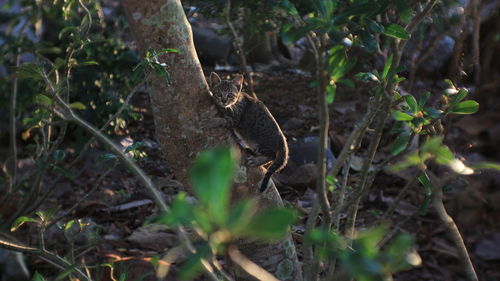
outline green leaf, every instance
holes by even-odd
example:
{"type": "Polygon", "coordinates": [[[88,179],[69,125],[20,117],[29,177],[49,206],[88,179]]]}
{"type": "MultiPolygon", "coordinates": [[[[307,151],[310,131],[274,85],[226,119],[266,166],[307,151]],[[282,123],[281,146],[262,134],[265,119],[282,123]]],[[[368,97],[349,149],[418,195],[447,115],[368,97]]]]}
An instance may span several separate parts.
{"type": "Polygon", "coordinates": [[[406,78],[404,77],[399,77],[398,75],[394,75],[390,80],[391,83],[396,84],[400,83],[401,82],[406,80],[406,78]]]}
{"type": "Polygon", "coordinates": [[[354,76],[357,78],[364,81],[373,81],[379,83],[380,83],[380,81],[376,75],[370,72],[361,72],[359,73],[358,73],[354,76]]]}
{"type": "Polygon", "coordinates": [[[64,229],[63,227],[64,232],[68,231],[75,222],[76,221],[72,219],[72,220],[69,221],[64,224],[64,229]]]}
{"type": "Polygon", "coordinates": [[[449,88],[455,89],[456,88],[452,81],[449,79],[444,79],[443,82],[447,84],[449,88]]]}
{"type": "Polygon", "coordinates": [[[433,118],[441,118],[443,115],[443,111],[441,110],[436,109],[428,107],[427,107],[425,108],[424,109],[424,113],[429,116],[433,118]]]}
{"type": "Polygon", "coordinates": [[[337,15],[334,19],[334,23],[336,24],[340,24],[345,23],[348,19],[348,18],[352,16],[356,16],[371,15],[377,13],[380,7],[378,4],[370,1],[366,3],[356,4],[348,8],[343,12],[337,15]]]}
{"type": "Polygon", "coordinates": [[[397,137],[391,147],[390,151],[392,155],[396,155],[402,152],[406,147],[407,146],[410,139],[410,133],[406,131],[404,131],[397,137]]]}
{"type": "Polygon", "coordinates": [[[396,272],[407,269],[411,268],[411,266],[406,259],[411,248],[414,243],[414,239],[409,235],[405,234],[402,234],[397,236],[391,244],[387,247],[386,253],[389,258],[388,264],[386,266],[386,271],[387,269],[391,272],[396,272]]]}
{"type": "Polygon", "coordinates": [[[56,206],[51,208],[44,210],[46,211],[36,211],[35,214],[40,218],[42,222],[47,222],[51,220],[54,216],[56,212],[60,209],[60,206],[56,206]]]}
{"type": "Polygon", "coordinates": [[[308,232],[307,233],[304,243],[313,244],[317,252],[317,257],[323,260],[326,259],[332,259],[338,256],[339,252],[348,248],[348,243],[340,236],[331,231],[327,231],[321,228],[315,228],[308,232]]]}
{"type": "Polygon", "coordinates": [[[327,86],[326,84],[326,90],[327,94],[326,96],[326,100],[328,104],[332,104],[335,98],[336,94],[336,87],[337,86],[328,84],[327,86]]]}
{"type": "Polygon", "coordinates": [[[289,14],[294,17],[298,17],[300,16],[297,9],[296,8],[289,0],[283,0],[285,1],[281,1],[280,4],[281,8],[287,12],[289,14]]]}
{"type": "Polygon", "coordinates": [[[144,71],[148,65],[148,63],[143,60],[134,67],[133,69],[131,78],[130,78],[132,85],[136,85],[137,84],[143,79],[144,75],[144,71]]]}
{"type": "Polygon", "coordinates": [[[37,95],[36,94],[34,101],[35,99],[35,103],[47,106],[49,106],[53,104],[53,102],[51,98],[45,95],[41,94],[37,95]]]}
{"type": "Polygon", "coordinates": [[[62,39],[65,34],[77,33],[78,29],[78,27],[74,26],[67,26],[63,28],[62,28],[58,35],[58,38],[61,39],[62,39]]]}
{"type": "Polygon", "coordinates": [[[86,108],[86,107],[83,103],[79,102],[74,102],[69,104],[69,107],[76,110],[85,110],[86,108]]]}
{"type": "Polygon", "coordinates": [[[226,227],[230,232],[236,234],[234,235],[239,235],[241,232],[248,224],[255,213],[256,207],[256,202],[253,200],[242,200],[237,203],[231,211],[227,222],[226,227]]]}
{"type": "Polygon", "coordinates": [[[64,279],[74,272],[74,271],[77,267],[77,264],[74,264],[69,267],[65,268],[65,270],[63,272],[56,276],[55,281],[63,280],[64,279]]]}
{"type": "Polygon", "coordinates": [[[58,163],[65,159],[66,154],[65,151],[58,149],[57,149],[52,152],[52,158],[54,159],[55,163],[58,163]]]}
{"type": "Polygon", "coordinates": [[[398,39],[406,40],[410,39],[410,34],[402,27],[396,24],[391,24],[385,28],[384,33],[385,35],[398,39]]]}
{"type": "Polygon", "coordinates": [[[46,281],[46,280],[41,274],[36,271],[35,272],[31,281],[46,281]]]}
{"type": "Polygon", "coordinates": [[[415,98],[411,95],[407,95],[403,97],[406,103],[409,107],[410,110],[413,115],[417,114],[420,110],[420,107],[419,107],[417,102],[415,98]]]}
{"type": "Polygon", "coordinates": [[[420,98],[418,102],[418,106],[419,108],[423,108],[425,104],[429,98],[430,97],[430,93],[429,92],[425,92],[420,98]]]}
{"type": "Polygon", "coordinates": [[[135,143],[127,147],[126,148],[124,152],[125,153],[127,153],[131,151],[134,151],[141,147],[143,147],[146,145],[142,142],[135,142],[135,143]]]}
{"type": "Polygon", "coordinates": [[[39,65],[31,63],[25,63],[16,68],[15,75],[20,78],[31,79],[36,80],[34,81],[42,80],[44,75],[42,70],[39,65]]]}
{"type": "Polygon", "coordinates": [[[107,153],[105,154],[99,155],[97,158],[96,164],[101,164],[103,162],[111,160],[115,161],[118,160],[118,156],[113,154],[107,153]]]}
{"type": "Polygon", "coordinates": [[[373,20],[368,20],[368,30],[373,33],[383,33],[384,29],[384,26],[380,24],[373,20]]]}
{"type": "Polygon", "coordinates": [[[242,231],[242,235],[251,238],[261,239],[268,240],[274,240],[279,239],[283,237],[288,233],[290,225],[296,220],[297,216],[296,211],[291,209],[281,208],[270,208],[260,212],[253,216],[251,220],[248,224],[242,231]]]}
{"type": "Polygon", "coordinates": [[[484,162],[480,163],[469,165],[470,168],[475,169],[490,169],[500,171],[500,164],[496,163],[488,162],[484,162]]]}
{"type": "Polygon", "coordinates": [[[195,161],[191,169],[189,176],[191,182],[195,193],[203,205],[208,208],[208,214],[215,219],[217,223],[222,224],[227,218],[230,192],[229,190],[232,179],[236,170],[237,156],[236,151],[228,147],[218,147],[202,152],[195,161]]]}
{"type": "Polygon", "coordinates": [[[167,70],[161,64],[152,62],[154,63],[150,63],[150,65],[153,69],[156,75],[161,78],[164,79],[166,84],[170,86],[171,82],[169,74],[167,70]]]}
{"type": "Polygon", "coordinates": [[[25,223],[29,222],[33,222],[39,224],[40,222],[39,220],[25,216],[21,216],[16,219],[11,227],[10,231],[13,232],[15,231],[25,223]]]}
{"type": "Polygon", "coordinates": [[[433,157],[434,155],[436,163],[443,165],[448,164],[451,160],[455,159],[454,155],[453,154],[449,148],[443,144],[442,143],[443,137],[441,136],[437,136],[430,139],[423,144],[421,149],[422,153],[423,154],[430,153],[433,157]]]}
{"type": "Polygon", "coordinates": [[[467,100],[459,103],[455,105],[451,108],[450,113],[459,114],[472,114],[477,112],[479,108],[479,104],[475,101],[471,100],[467,100]]]}
{"type": "Polygon", "coordinates": [[[418,152],[414,151],[416,152],[411,153],[408,155],[406,157],[403,161],[397,163],[390,167],[391,170],[396,172],[409,167],[418,165],[419,164],[423,161],[422,160],[418,152]]]}
{"type": "Polygon", "coordinates": [[[424,186],[425,190],[432,190],[430,180],[427,174],[428,173],[422,172],[418,177],[419,182],[424,186]]]}
{"type": "Polygon", "coordinates": [[[355,87],[355,86],[354,82],[350,79],[344,78],[342,78],[337,80],[337,83],[340,84],[344,85],[352,89],[356,88],[355,87]]]}
{"type": "Polygon", "coordinates": [[[376,52],[378,48],[378,43],[375,37],[372,33],[362,30],[360,31],[359,32],[359,36],[361,43],[361,47],[367,51],[368,52],[372,54],[376,52]]]}
{"type": "Polygon", "coordinates": [[[407,25],[410,21],[412,16],[412,13],[411,2],[410,2],[406,0],[396,0],[395,2],[398,13],[401,20],[403,22],[407,25]]]}
{"type": "Polygon", "coordinates": [[[464,88],[463,88],[459,90],[457,94],[451,96],[451,98],[450,102],[451,106],[453,106],[457,104],[465,98],[468,94],[468,90],[464,88]]]}
{"type": "Polygon", "coordinates": [[[171,48],[166,48],[158,50],[158,54],[165,53],[179,53],[179,50],[171,48]]]}
{"type": "Polygon", "coordinates": [[[312,1],[314,2],[312,3],[319,4],[319,7],[316,8],[320,11],[321,18],[327,21],[332,19],[333,11],[335,7],[336,1],[328,0],[323,0],[321,1],[312,1]]]}
{"type": "Polygon", "coordinates": [[[99,63],[95,61],[86,61],[78,63],[79,66],[83,66],[94,65],[99,65],[99,63]]]}
{"type": "Polygon", "coordinates": [[[186,193],[179,193],[174,199],[171,204],[170,212],[161,214],[154,220],[155,222],[169,226],[173,226],[180,225],[190,226],[194,219],[193,210],[194,206],[188,203],[186,199],[186,193]]]}
{"type": "Polygon", "coordinates": [[[413,120],[413,116],[410,115],[403,112],[398,111],[394,110],[391,110],[391,115],[394,120],[399,121],[408,121],[413,120]]]}
{"type": "Polygon", "coordinates": [[[386,78],[389,71],[392,65],[393,59],[393,54],[391,54],[388,59],[383,69],[382,73],[381,78],[384,79],[386,78]]]}
{"type": "Polygon", "coordinates": [[[181,280],[192,280],[202,272],[203,268],[201,261],[202,258],[208,258],[210,251],[210,246],[206,243],[197,246],[196,253],[190,256],[180,267],[179,272],[180,270],[179,276],[181,280]]]}

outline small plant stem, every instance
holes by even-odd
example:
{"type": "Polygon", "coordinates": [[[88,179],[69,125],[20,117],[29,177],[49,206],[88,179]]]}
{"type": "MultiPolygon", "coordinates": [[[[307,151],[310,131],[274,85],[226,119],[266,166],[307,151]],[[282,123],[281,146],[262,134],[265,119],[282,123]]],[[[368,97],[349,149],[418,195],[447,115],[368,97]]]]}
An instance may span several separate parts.
{"type": "Polygon", "coordinates": [[[243,45],[239,38],[236,30],[231,20],[231,0],[226,1],[225,17],[226,23],[230,30],[233,37],[234,45],[236,46],[243,69],[248,82],[251,94],[255,98],[257,98],[254,87],[253,79],[249,70],[246,58],[246,55],[243,48],[243,45]]]}
{"type": "Polygon", "coordinates": [[[458,228],[453,219],[447,212],[443,202],[443,192],[442,190],[443,186],[449,182],[449,179],[439,180],[435,175],[430,172],[427,172],[431,180],[433,195],[433,205],[437,213],[439,218],[445,227],[450,237],[457,248],[460,259],[464,266],[466,275],[469,281],[478,281],[478,278],[464,242],[458,228]]]}
{"type": "Polygon", "coordinates": [[[360,173],[360,178],[357,186],[354,192],[354,203],[350,205],[346,225],[345,233],[348,238],[353,239],[354,237],[356,217],[361,199],[367,187],[367,182],[369,171],[382,136],[384,126],[385,122],[389,115],[390,104],[390,100],[384,100],[382,109],[378,114],[378,116],[375,127],[374,133],[370,141],[366,156],[363,163],[360,173]]]}
{"type": "MultiPolygon", "coordinates": [[[[10,169],[11,167],[11,172],[8,178],[9,180],[7,193],[13,193],[13,186],[15,185],[17,176],[17,158],[16,125],[16,114],[18,87],[18,80],[17,76],[14,76],[12,93],[10,99],[10,125],[9,129],[10,137],[10,146],[11,162],[10,169]]],[[[19,47],[17,50],[18,53],[16,57],[16,68],[19,67],[21,58],[20,49],[19,47]]]]}
{"type": "Polygon", "coordinates": [[[343,169],[343,174],[341,187],[339,190],[337,203],[335,209],[333,213],[334,222],[334,226],[337,231],[340,229],[340,223],[341,211],[343,210],[345,202],[345,197],[347,189],[347,184],[349,176],[349,172],[352,158],[351,155],[345,163],[343,169]]]}
{"type": "Polygon", "coordinates": [[[69,270],[71,269],[74,274],[83,280],[92,281],[92,279],[64,258],[57,255],[44,249],[35,248],[29,247],[12,242],[0,238],[0,247],[10,250],[18,252],[22,252],[27,254],[31,254],[37,256],[63,271],[69,270]]]}
{"type": "Polygon", "coordinates": [[[318,83],[317,90],[319,109],[319,124],[320,128],[319,137],[320,142],[318,156],[318,170],[316,182],[316,191],[320,204],[323,215],[323,219],[322,224],[325,229],[329,229],[332,222],[332,218],[330,212],[330,203],[328,199],[326,180],[326,151],[328,143],[329,118],[328,105],[326,98],[326,92],[327,74],[324,68],[325,51],[324,48],[326,44],[324,36],[322,35],[317,64],[318,65],[316,73],[318,83]]]}
{"type": "MultiPolygon", "coordinates": [[[[314,266],[315,262],[314,252],[312,246],[308,243],[303,242],[302,246],[303,256],[303,269],[305,280],[309,280],[309,276],[315,276],[318,274],[312,270],[316,267],[314,266]]],[[[305,227],[305,236],[315,227],[316,223],[316,219],[319,216],[320,206],[319,204],[313,204],[313,205],[307,219],[305,227]],[[309,218],[315,218],[314,220],[309,218]]]]}
{"type": "Polygon", "coordinates": [[[343,147],[332,169],[331,175],[334,177],[338,174],[343,164],[347,159],[348,156],[353,152],[357,145],[360,141],[360,138],[365,132],[377,112],[380,105],[380,100],[375,100],[377,101],[370,100],[368,104],[368,109],[361,121],[358,122],[343,147]]]}
{"type": "Polygon", "coordinates": [[[467,36],[467,13],[473,2],[469,1],[466,8],[464,6],[464,11],[460,18],[459,25],[460,26],[458,35],[455,39],[455,44],[453,49],[453,53],[451,61],[448,72],[448,75],[452,81],[457,82],[459,81],[461,75],[461,71],[463,68],[461,64],[461,60],[463,53],[464,43],[467,36]]]}
{"type": "Polygon", "coordinates": [[[481,70],[480,57],[480,27],[481,21],[480,14],[481,0],[472,0],[473,4],[473,8],[472,15],[473,19],[472,46],[473,49],[472,60],[474,67],[474,80],[476,87],[480,87],[481,70]]]}
{"type": "MultiPolygon", "coordinates": [[[[16,109],[17,105],[18,85],[18,80],[17,76],[13,76],[13,80],[12,93],[10,97],[9,106],[9,138],[10,136],[9,147],[11,156],[10,160],[11,166],[11,174],[7,173],[8,182],[8,186],[7,193],[13,193],[13,187],[16,183],[17,179],[17,144],[16,137],[17,133],[16,126],[16,109]]],[[[23,34],[26,29],[30,23],[28,19],[23,25],[19,31],[17,43],[21,43],[23,34]]],[[[19,46],[16,51],[17,51],[15,63],[15,67],[17,68],[20,66],[21,58],[21,49],[19,46]]]]}
{"type": "MultiPolygon", "coordinates": [[[[343,170],[342,184],[338,192],[338,199],[336,203],[337,204],[333,213],[332,216],[334,219],[334,227],[337,232],[340,230],[340,222],[341,212],[344,207],[345,202],[345,197],[347,189],[347,185],[351,163],[352,157],[350,156],[344,165],[343,170]]],[[[337,262],[337,256],[328,264],[328,272],[326,276],[334,276],[337,262]]]]}

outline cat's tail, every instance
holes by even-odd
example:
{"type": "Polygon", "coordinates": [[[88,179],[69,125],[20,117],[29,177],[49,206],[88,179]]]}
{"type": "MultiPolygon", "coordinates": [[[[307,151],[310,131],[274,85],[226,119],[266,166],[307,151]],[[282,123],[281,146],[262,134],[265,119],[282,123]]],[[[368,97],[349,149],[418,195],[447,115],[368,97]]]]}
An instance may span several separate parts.
{"type": "Polygon", "coordinates": [[[276,152],[276,156],[273,162],[269,167],[262,181],[262,183],[260,189],[260,193],[264,192],[267,188],[271,177],[275,172],[279,172],[280,171],[286,166],[288,159],[288,148],[285,142],[284,148],[276,152]]]}

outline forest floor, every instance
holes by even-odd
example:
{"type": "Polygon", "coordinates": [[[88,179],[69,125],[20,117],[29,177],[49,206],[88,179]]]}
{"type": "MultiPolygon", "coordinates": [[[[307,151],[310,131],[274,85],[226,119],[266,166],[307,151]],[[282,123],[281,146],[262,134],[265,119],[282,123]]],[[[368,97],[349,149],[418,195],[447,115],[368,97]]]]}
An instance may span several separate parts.
{"type": "MultiPolygon", "coordinates": [[[[83,256],[88,264],[98,261],[117,261],[115,276],[122,272],[128,272],[128,281],[152,273],[151,258],[161,256],[165,248],[176,245],[175,234],[167,229],[143,226],[155,211],[154,204],[146,196],[136,179],[124,169],[119,167],[110,172],[101,182],[96,182],[108,167],[106,162],[96,165],[96,159],[107,152],[92,147],[78,166],[80,176],[73,181],[59,182],[51,203],[66,209],[72,206],[98,184],[96,190],[70,214],[75,218],[81,218],[90,225],[89,231],[99,234],[78,236],[75,242],[75,249],[92,242],[97,254],[83,256]]],[[[500,280],[500,188],[500,174],[486,172],[480,175],[466,177],[451,188],[445,195],[448,210],[458,223],[480,280],[500,280]]],[[[391,218],[399,231],[416,235],[416,249],[422,258],[422,266],[396,274],[395,280],[441,280],[446,281],[465,280],[463,267],[459,262],[458,253],[432,208],[425,214],[418,215],[401,224],[397,224],[419,209],[424,196],[423,188],[417,185],[401,203],[391,218]]],[[[309,84],[313,79],[290,73],[257,73],[255,79],[255,91],[273,113],[290,141],[318,134],[317,101],[309,84]]],[[[445,124],[447,130],[445,143],[454,151],[470,160],[487,160],[500,162],[500,154],[496,152],[500,134],[500,114],[491,108],[470,117],[458,117],[445,124]]],[[[135,111],[142,114],[142,120],[130,123],[128,128],[118,140],[124,147],[140,141],[146,146],[139,148],[147,153],[147,158],[139,163],[161,190],[168,201],[178,192],[186,189],[169,172],[167,164],[162,160],[160,150],[154,139],[154,126],[147,93],[136,94],[132,101],[135,111]]],[[[330,108],[330,134],[332,151],[337,154],[356,122],[363,114],[368,101],[367,92],[350,90],[339,91],[335,103],[330,108]]],[[[405,183],[404,174],[389,174],[382,172],[376,177],[374,184],[362,202],[357,227],[369,226],[386,210],[405,183]]],[[[312,184],[304,183],[292,187],[277,183],[277,187],[286,202],[307,212],[313,199],[312,184]]],[[[64,243],[64,237],[57,231],[47,233],[47,249],[58,243],[64,243]]],[[[380,161],[387,157],[391,139],[384,139],[374,161],[380,161]]],[[[294,237],[300,240],[303,233],[303,226],[294,227],[294,237]]],[[[109,268],[103,268],[99,280],[109,280],[109,268]]],[[[46,264],[33,261],[43,270],[46,264]]],[[[293,175],[293,170],[284,176],[293,175]]],[[[354,166],[352,173],[357,174],[354,166]]]]}

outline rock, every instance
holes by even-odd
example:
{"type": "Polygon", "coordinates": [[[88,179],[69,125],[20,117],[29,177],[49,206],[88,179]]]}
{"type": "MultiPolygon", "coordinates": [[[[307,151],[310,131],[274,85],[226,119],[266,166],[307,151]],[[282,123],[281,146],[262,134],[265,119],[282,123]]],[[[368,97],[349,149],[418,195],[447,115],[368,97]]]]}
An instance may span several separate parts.
{"type": "Polygon", "coordinates": [[[294,187],[303,186],[308,186],[312,188],[314,187],[314,185],[316,178],[317,173],[317,169],[316,165],[312,163],[307,163],[309,164],[304,164],[298,167],[294,172],[287,180],[287,184],[294,187]]]}
{"type": "MultiPolygon", "coordinates": [[[[318,155],[319,143],[319,138],[316,136],[308,136],[293,142],[289,142],[289,163],[298,167],[304,164],[312,163],[316,164],[318,155]]],[[[327,161],[327,171],[330,171],[332,169],[336,159],[331,150],[329,146],[329,142],[328,140],[326,153],[327,161]]]]}
{"type": "Polygon", "coordinates": [[[281,127],[284,131],[290,131],[294,130],[299,129],[304,126],[305,122],[304,120],[293,117],[292,117],[284,123],[281,127]]]}
{"type": "Polygon", "coordinates": [[[177,235],[167,227],[162,225],[153,224],[149,224],[138,228],[127,238],[127,242],[128,241],[138,244],[142,247],[160,251],[173,246],[178,245],[177,235]]]}
{"type": "Polygon", "coordinates": [[[494,233],[492,234],[487,236],[483,239],[478,242],[475,249],[475,254],[479,256],[481,259],[489,261],[494,260],[500,260],[500,233],[494,233]]]}
{"type": "Polygon", "coordinates": [[[0,249],[0,280],[5,281],[19,281],[30,280],[30,274],[25,262],[25,258],[23,253],[11,251],[3,249],[0,249]]]}

